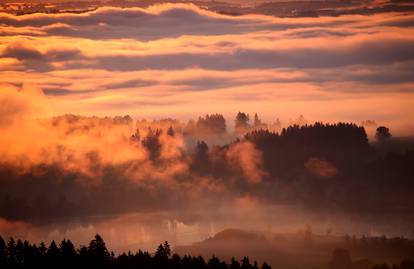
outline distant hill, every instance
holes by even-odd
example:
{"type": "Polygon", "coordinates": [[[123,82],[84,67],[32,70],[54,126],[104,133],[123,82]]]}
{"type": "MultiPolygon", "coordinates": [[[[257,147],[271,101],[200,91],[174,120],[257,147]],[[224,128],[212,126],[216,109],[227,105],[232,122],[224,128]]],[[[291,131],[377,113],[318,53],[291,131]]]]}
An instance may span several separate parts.
{"type": "Polygon", "coordinates": [[[294,266],[300,266],[300,268],[311,268],[304,265],[318,266],[319,268],[330,258],[331,250],[322,252],[308,249],[301,235],[281,235],[268,237],[260,232],[249,231],[237,229],[226,229],[203,241],[187,246],[179,246],[174,248],[174,253],[183,254],[199,255],[206,257],[216,255],[222,258],[230,259],[233,257],[240,259],[247,255],[251,260],[251,262],[256,261],[260,264],[264,261],[269,262],[273,268],[294,268],[294,266]]]}
{"type": "Polygon", "coordinates": [[[173,252],[182,255],[187,254],[208,257],[215,255],[222,259],[230,260],[233,256],[236,260],[242,259],[245,255],[249,257],[251,262],[257,261],[259,265],[264,261],[268,262],[274,268],[294,268],[309,269],[314,268],[327,269],[329,260],[331,259],[333,250],[337,248],[341,248],[349,250],[352,259],[358,267],[354,268],[370,269],[372,263],[382,263],[386,262],[390,264],[397,263],[403,259],[409,257],[412,252],[414,245],[412,240],[400,238],[370,237],[354,238],[356,237],[329,235],[319,235],[313,234],[309,226],[309,230],[299,231],[297,233],[271,234],[265,234],[261,232],[241,230],[239,229],[226,229],[209,238],[191,245],[174,247],[173,252]]]}

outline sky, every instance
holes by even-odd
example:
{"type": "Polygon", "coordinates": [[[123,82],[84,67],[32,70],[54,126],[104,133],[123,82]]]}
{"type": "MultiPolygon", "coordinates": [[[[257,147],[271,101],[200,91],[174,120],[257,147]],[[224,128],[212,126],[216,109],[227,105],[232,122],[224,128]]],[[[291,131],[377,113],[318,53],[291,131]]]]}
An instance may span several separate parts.
{"type": "Polygon", "coordinates": [[[45,107],[51,115],[70,113],[88,115],[108,116],[128,114],[136,118],[159,118],[168,117],[187,119],[214,112],[233,118],[238,111],[257,112],[266,120],[271,121],[277,118],[287,122],[301,114],[312,121],[350,121],[359,123],[364,120],[374,120],[380,124],[390,126],[395,133],[405,135],[414,129],[413,121],[414,13],[385,13],[367,16],[361,15],[309,18],[278,18],[261,15],[246,15],[235,17],[220,15],[185,4],[165,4],[143,9],[102,8],[84,14],[38,14],[19,16],[0,14],[0,79],[2,88],[25,93],[24,89],[32,89],[47,100],[45,107]]]}

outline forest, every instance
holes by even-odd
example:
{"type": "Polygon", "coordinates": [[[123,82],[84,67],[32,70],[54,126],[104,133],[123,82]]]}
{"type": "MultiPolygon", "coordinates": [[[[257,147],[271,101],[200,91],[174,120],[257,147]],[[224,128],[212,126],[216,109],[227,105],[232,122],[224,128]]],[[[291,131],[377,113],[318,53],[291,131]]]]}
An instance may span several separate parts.
{"type": "MultiPolygon", "coordinates": [[[[260,269],[256,261],[251,264],[248,257],[244,257],[240,262],[234,259],[227,263],[214,256],[207,260],[200,256],[194,257],[186,255],[183,257],[172,253],[171,247],[167,241],[159,245],[155,252],[151,254],[147,251],[143,251],[123,253],[117,256],[113,252],[108,250],[102,237],[97,234],[90,242],[88,246],[82,246],[76,249],[74,245],[69,239],[64,239],[58,244],[53,240],[48,247],[42,242],[38,246],[27,241],[17,240],[17,242],[12,238],[6,243],[2,237],[0,237],[0,264],[1,268],[105,268],[117,268],[172,269],[188,269],[192,268],[199,269],[260,269]]],[[[263,269],[272,269],[267,263],[263,263],[260,268],[263,269]]]]}
{"type": "MultiPolygon", "coordinates": [[[[54,240],[47,246],[42,241],[38,246],[27,241],[18,239],[17,242],[11,237],[7,243],[0,235],[0,264],[1,268],[11,268],[15,269],[22,268],[114,268],[125,269],[123,268],[166,269],[267,269],[273,268],[265,262],[259,267],[256,261],[250,262],[249,257],[243,257],[240,261],[233,258],[229,261],[223,261],[218,257],[213,255],[210,259],[206,260],[201,256],[197,256],[185,255],[181,257],[177,254],[173,254],[170,244],[166,241],[158,246],[155,252],[152,254],[147,251],[138,250],[135,254],[131,252],[115,255],[113,251],[108,250],[102,237],[98,234],[90,241],[89,245],[76,248],[70,239],[63,239],[58,245],[54,240]]],[[[348,250],[341,248],[337,248],[333,251],[331,259],[328,263],[330,269],[353,269],[366,268],[371,263],[367,260],[352,261],[348,250]]],[[[371,269],[410,269],[414,268],[414,260],[405,259],[399,264],[395,264],[391,266],[385,263],[372,265],[371,269]]]]}
{"type": "Polygon", "coordinates": [[[169,210],[171,206],[185,210],[192,199],[190,194],[200,190],[209,205],[224,201],[219,192],[227,190],[233,198],[242,193],[254,197],[267,204],[293,204],[324,212],[339,211],[358,215],[383,218],[404,214],[406,219],[413,220],[414,190],[414,149],[412,140],[393,138],[388,128],[380,126],[373,141],[369,142],[365,128],[352,123],[318,123],[308,124],[302,116],[294,124],[282,128],[279,120],[271,124],[264,124],[256,114],[251,123],[248,114],[240,112],[235,119],[233,132],[229,132],[224,117],[219,114],[213,114],[185,123],[170,119],[153,121],[139,120],[135,122],[130,116],[109,118],[86,117],[66,115],[38,124],[50,133],[56,132],[57,139],[51,138],[47,148],[27,153],[25,157],[4,158],[0,165],[0,178],[2,186],[0,193],[0,217],[12,220],[21,220],[35,222],[83,217],[95,214],[105,214],[135,212],[149,210],[169,210]],[[183,188],[180,197],[174,195],[174,188],[183,188]],[[168,184],[159,185],[160,181],[168,180],[168,184]]]}

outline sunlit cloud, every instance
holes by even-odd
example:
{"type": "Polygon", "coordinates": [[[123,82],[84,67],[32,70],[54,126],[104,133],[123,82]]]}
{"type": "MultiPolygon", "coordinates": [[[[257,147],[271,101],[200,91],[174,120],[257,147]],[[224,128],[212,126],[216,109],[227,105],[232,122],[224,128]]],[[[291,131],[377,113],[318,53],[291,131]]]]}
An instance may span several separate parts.
{"type": "Polygon", "coordinates": [[[102,115],[127,114],[145,117],[161,117],[176,111],[177,117],[201,114],[213,110],[231,116],[237,111],[240,103],[247,109],[261,112],[268,119],[277,115],[288,118],[301,113],[327,120],[351,120],[360,121],[365,117],[399,123],[398,129],[412,121],[406,114],[412,100],[413,78],[411,71],[414,59],[413,15],[409,13],[387,13],[371,15],[350,15],[335,17],[303,18],[277,18],[261,15],[246,15],[235,17],[217,14],[191,5],[166,4],[143,9],[102,8],[82,14],[37,14],[18,16],[0,14],[0,54],[2,58],[0,66],[2,82],[19,87],[24,84],[37,84],[57,109],[56,113],[72,112],[102,115]],[[393,120],[378,113],[369,115],[367,107],[377,107],[392,96],[393,120]],[[358,99],[354,111],[342,112],[342,104],[358,99]],[[308,111],[311,106],[320,110],[308,111]]]}

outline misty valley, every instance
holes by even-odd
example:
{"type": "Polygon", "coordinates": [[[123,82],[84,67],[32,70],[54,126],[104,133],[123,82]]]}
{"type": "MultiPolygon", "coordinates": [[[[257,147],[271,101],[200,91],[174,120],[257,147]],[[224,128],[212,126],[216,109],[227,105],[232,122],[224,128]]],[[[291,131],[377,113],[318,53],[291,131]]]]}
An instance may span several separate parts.
{"type": "MultiPolygon", "coordinates": [[[[3,236],[15,236],[38,243],[43,239],[56,240],[68,238],[83,246],[78,250],[72,247],[73,262],[82,267],[91,247],[85,239],[98,232],[104,235],[115,254],[106,253],[106,266],[117,268],[143,267],[148,268],[224,268],[257,268],[253,261],[277,268],[392,268],[411,268],[414,249],[413,210],[414,138],[394,137],[388,128],[367,120],[360,125],[349,123],[309,123],[302,115],[283,128],[279,119],[272,123],[263,122],[256,113],[251,120],[248,114],[239,112],[229,125],[221,114],[210,114],[185,122],[169,118],[160,120],[135,120],[128,116],[103,118],[68,115],[11,124],[5,132],[15,132],[19,129],[29,130],[32,135],[13,137],[14,143],[23,147],[9,147],[8,155],[3,157],[0,168],[0,216],[5,219],[0,223],[3,236]],[[150,251],[166,239],[172,244],[172,253],[181,255],[183,260],[169,255],[161,263],[150,251]],[[249,257],[253,264],[243,265],[243,257],[249,257]],[[133,252],[138,249],[150,252],[145,254],[133,252]],[[222,261],[208,260],[212,257],[225,260],[221,266],[222,261]],[[206,259],[200,262],[198,255],[206,259]]],[[[14,244],[6,237],[0,245],[4,261],[10,262],[10,249],[16,249],[15,266],[25,266],[26,252],[37,257],[34,262],[57,265],[65,251],[64,244],[40,248],[19,240],[14,244]],[[48,251],[57,256],[48,261],[48,251]]]]}

